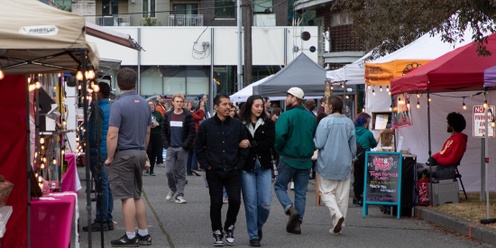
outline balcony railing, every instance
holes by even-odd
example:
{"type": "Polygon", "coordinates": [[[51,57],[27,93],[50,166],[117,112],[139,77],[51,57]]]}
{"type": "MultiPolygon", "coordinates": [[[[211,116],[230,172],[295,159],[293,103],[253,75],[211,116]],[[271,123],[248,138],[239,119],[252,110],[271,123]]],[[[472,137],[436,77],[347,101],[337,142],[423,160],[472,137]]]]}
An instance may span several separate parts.
{"type": "Polygon", "coordinates": [[[203,26],[203,19],[204,19],[202,14],[195,15],[187,14],[176,14],[174,15],[170,15],[168,21],[168,25],[171,26],[203,26]]]}
{"type": "Polygon", "coordinates": [[[95,24],[102,26],[130,26],[130,21],[131,23],[130,16],[128,15],[121,15],[117,16],[110,16],[96,17],[95,24]]]}

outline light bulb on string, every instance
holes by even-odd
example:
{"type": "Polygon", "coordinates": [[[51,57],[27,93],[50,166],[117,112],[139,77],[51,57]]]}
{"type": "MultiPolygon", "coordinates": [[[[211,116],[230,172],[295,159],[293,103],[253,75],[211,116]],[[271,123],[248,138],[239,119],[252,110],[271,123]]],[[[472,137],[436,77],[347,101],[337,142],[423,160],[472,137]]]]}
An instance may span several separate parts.
{"type": "Polygon", "coordinates": [[[389,92],[390,92],[390,90],[389,86],[386,86],[386,91],[389,92]]]}
{"type": "Polygon", "coordinates": [[[416,104],[417,109],[420,109],[420,103],[421,102],[417,101],[417,106],[416,104]]]}
{"type": "Polygon", "coordinates": [[[45,140],[42,136],[40,139],[40,144],[44,144],[45,142],[45,140]]]}
{"type": "Polygon", "coordinates": [[[390,104],[389,111],[392,111],[393,110],[393,106],[391,105],[390,104]]]}
{"type": "Polygon", "coordinates": [[[463,97],[462,104],[463,111],[464,110],[468,109],[467,108],[466,104],[465,103],[465,97],[463,97]]]}
{"type": "Polygon", "coordinates": [[[418,100],[420,98],[420,94],[417,93],[416,96],[418,100]]]}
{"type": "Polygon", "coordinates": [[[380,88],[381,93],[383,90],[381,85],[380,88]]]}
{"type": "Polygon", "coordinates": [[[376,95],[375,90],[376,89],[372,89],[372,93],[374,97],[376,95]]]}
{"type": "Polygon", "coordinates": [[[431,102],[431,97],[429,95],[428,101],[431,102]]]}
{"type": "Polygon", "coordinates": [[[485,109],[488,107],[488,102],[489,101],[485,100],[483,106],[485,109]]]}
{"type": "Polygon", "coordinates": [[[344,88],[345,87],[343,83],[340,84],[341,88],[344,88]]]}
{"type": "Polygon", "coordinates": [[[57,161],[54,156],[52,159],[52,164],[57,164],[57,161]]]}
{"type": "Polygon", "coordinates": [[[82,71],[78,70],[76,74],[76,79],[80,81],[84,80],[83,79],[83,75],[82,71]]]}
{"type": "Polygon", "coordinates": [[[366,87],[370,90],[371,89],[371,85],[369,85],[366,87]]]}
{"type": "Polygon", "coordinates": [[[1,81],[4,77],[5,76],[3,71],[0,67],[0,79],[1,81]]]}
{"type": "Polygon", "coordinates": [[[410,102],[411,101],[407,100],[407,108],[410,109],[410,102]]]}

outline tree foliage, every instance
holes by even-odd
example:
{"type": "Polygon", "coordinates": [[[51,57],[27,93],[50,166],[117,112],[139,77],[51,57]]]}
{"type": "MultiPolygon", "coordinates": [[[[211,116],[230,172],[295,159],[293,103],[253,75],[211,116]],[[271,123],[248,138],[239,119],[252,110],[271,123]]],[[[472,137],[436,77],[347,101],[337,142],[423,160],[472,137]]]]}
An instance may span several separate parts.
{"type": "Polygon", "coordinates": [[[496,0],[339,0],[333,5],[332,9],[348,12],[353,19],[354,27],[354,36],[360,40],[367,50],[375,48],[380,55],[393,51],[413,41],[428,32],[432,34],[440,33],[443,41],[453,43],[462,40],[466,28],[472,28],[473,32],[472,40],[479,42],[478,51],[480,55],[490,55],[491,51],[486,50],[487,39],[484,38],[484,33],[492,33],[496,29],[493,21],[496,17],[496,0]]]}

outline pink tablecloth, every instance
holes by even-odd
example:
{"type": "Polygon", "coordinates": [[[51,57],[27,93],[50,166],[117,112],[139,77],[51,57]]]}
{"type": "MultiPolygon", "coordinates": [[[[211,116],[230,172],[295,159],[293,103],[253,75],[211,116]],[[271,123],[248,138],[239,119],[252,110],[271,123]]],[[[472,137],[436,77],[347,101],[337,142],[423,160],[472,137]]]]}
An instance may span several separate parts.
{"type": "Polygon", "coordinates": [[[48,247],[53,248],[66,248],[70,246],[72,223],[76,199],[73,195],[55,196],[48,196],[50,195],[39,198],[39,200],[31,200],[31,247],[36,248],[48,247]]]}

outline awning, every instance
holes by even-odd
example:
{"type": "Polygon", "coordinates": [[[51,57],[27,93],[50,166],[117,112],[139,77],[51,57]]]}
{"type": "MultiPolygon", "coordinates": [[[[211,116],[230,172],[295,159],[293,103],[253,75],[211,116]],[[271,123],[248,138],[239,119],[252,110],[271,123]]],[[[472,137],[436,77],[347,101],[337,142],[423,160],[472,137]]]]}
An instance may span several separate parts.
{"type": "Polygon", "coordinates": [[[130,35],[118,32],[86,21],[86,34],[98,38],[111,42],[118,44],[122,46],[137,50],[142,50],[142,47],[135,41],[134,41],[130,35]]]}

